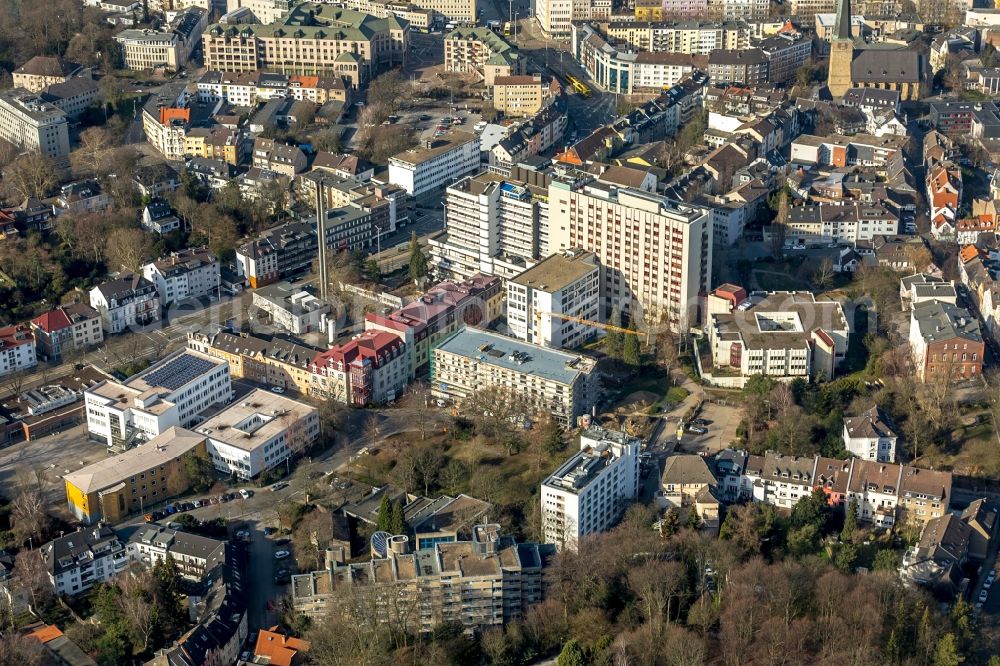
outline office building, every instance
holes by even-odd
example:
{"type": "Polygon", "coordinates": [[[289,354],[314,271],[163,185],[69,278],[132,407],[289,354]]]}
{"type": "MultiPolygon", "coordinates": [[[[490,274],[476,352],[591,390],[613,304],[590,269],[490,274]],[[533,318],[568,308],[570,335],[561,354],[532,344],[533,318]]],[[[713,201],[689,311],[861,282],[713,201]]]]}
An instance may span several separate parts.
{"type": "Polygon", "coordinates": [[[31,320],[30,325],[35,338],[38,355],[47,360],[60,360],[65,353],[85,350],[101,343],[104,339],[100,313],[95,309],[83,303],[73,303],[50,310],[31,320]]]}
{"type": "Polygon", "coordinates": [[[33,57],[12,72],[13,88],[22,88],[30,92],[39,93],[49,86],[62,83],[68,81],[75,76],[90,78],[89,72],[84,72],[82,66],[59,57],[38,55],[33,57]]]}
{"type": "Polygon", "coordinates": [[[335,346],[316,355],[312,362],[313,382],[311,394],[355,407],[365,407],[370,405],[391,403],[403,393],[409,376],[409,362],[405,341],[394,333],[370,329],[346,342],[335,346]]]}
{"type": "Polygon", "coordinates": [[[84,392],[87,409],[87,429],[91,438],[106,442],[109,447],[127,449],[133,444],[151,439],[173,426],[189,427],[200,420],[201,413],[213,405],[227,403],[233,396],[229,368],[226,362],[195,351],[181,349],[123,382],[111,381],[102,382],[84,392]]]}
{"type": "Polygon", "coordinates": [[[534,14],[539,26],[547,37],[566,37],[570,35],[573,23],[581,21],[607,21],[611,19],[612,4],[611,0],[540,0],[534,4],[534,14]]]}
{"type": "Polygon", "coordinates": [[[169,556],[173,559],[181,576],[193,582],[200,582],[217,573],[225,566],[226,557],[225,552],[227,542],[154,524],[140,525],[131,536],[126,545],[129,560],[141,562],[151,568],[169,556]]]}
{"type": "MultiPolygon", "coordinates": [[[[665,89],[676,85],[696,70],[705,68],[704,58],[689,52],[666,51],[625,45],[617,46],[615,40],[602,34],[597,28],[589,24],[573,24],[573,38],[581,65],[597,86],[608,92],[627,94],[642,92],[660,93],[665,89]]],[[[657,39],[657,34],[646,36],[642,30],[619,30],[619,34],[644,44],[657,39]]],[[[609,24],[609,33],[616,32],[615,27],[620,24],[609,24]]]]}
{"type": "Polygon", "coordinates": [[[636,319],[650,323],[664,321],[677,330],[685,330],[699,320],[699,300],[707,293],[712,259],[712,228],[709,216],[703,209],[650,193],[585,179],[574,181],[567,178],[553,180],[549,189],[549,252],[556,252],[576,248],[594,252],[602,268],[602,310],[608,314],[614,305],[636,319]]]}
{"type": "Polygon", "coordinates": [[[461,280],[479,273],[510,279],[549,254],[548,191],[551,176],[514,166],[506,178],[487,170],[463,179],[447,188],[445,202],[445,230],[429,238],[430,262],[440,274],[461,280]]]}
{"type": "Polygon", "coordinates": [[[22,371],[37,366],[37,353],[36,340],[31,328],[23,324],[18,324],[0,328],[0,376],[22,371]]]}
{"type": "Polygon", "coordinates": [[[89,77],[75,77],[64,82],[51,84],[42,91],[41,96],[43,100],[64,111],[69,119],[76,119],[89,109],[98,105],[100,100],[100,88],[98,83],[89,77]]]}
{"type": "Polygon", "coordinates": [[[38,552],[46,567],[50,583],[58,596],[74,596],[85,593],[96,585],[107,582],[125,570],[128,560],[125,546],[113,530],[105,524],[82,529],[55,539],[41,547],[38,552]]]}
{"type": "Polygon", "coordinates": [[[383,70],[404,64],[409,50],[409,23],[394,16],[380,18],[327,4],[306,2],[292,5],[286,13],[268,23],[231,25],[222,23],[210,25],[203,34],[204,60],[207,69],[223,72],[243,72],[261,70],[307,75],[338,75],[350,80],[354,87],[362,86],[383,70]]]}
{"type": "Polygon", "coordinates": [[[502,315],[504,293],[501,278],[479,274],[475,274],[468,279],[458,282],[442,282],[429,289],[418,299],[386,314],[368,313],[365,318],[365,331],[384,331],[392,334],[404,342],[407,360],[407,377],[411,379],[426,370],[434,347],[440,342],[463,326],[489,326],[502,315]]]}
{"type": "Polygon", "coordinates": [[[297,335],[318,331],[323,331],[326,327],[327,316],[331,310],[330,305],[322,301],[310,292],[283,281],[256,289],[253,294],[253,306],[268,314],[273,325],[297,335]]]}
{"type": "Polygon", "coordinates": [[[375,591],[375,617],[367,620],[398,623],[401,618],[412,632],[429,632],[445,623],[459,624],[470,630],[500,627],[523,616],[531,606],[541,601],[543,596],[543,572],[554,554],[552,547],[530,543],[516,544],[511,537],[500,536],[500,525],[484,524],[473,527],[471,541],[437,543],[410,553],[407,535],[393,535],[383,556],[366,562],[347,564],[330,563],[328,569],[292,576],[292,602],[296,611],[318,621],[331,613],[345,613],[351,618],[350,600],[364,591],[355,587],[370,586],[375,591]]]}
{"type": "MultiPolygon", "coordinates": [[[[707,55],[716,50],[736,50],[750,48],[751,31],[747,24],[739,21],[715,22],[694,20],[653,22],[637,21],[617,21],[607,24],[606,31],[607,38],[624,50],[635,52],[662,52],[692,55],[707,55]],[[632,49],[625,49],[625,44],[632,49]]],[[[591,38],[591,34],[602,35],[595,27],[584,25],[574,26],[575,39],[580,40],[591,38]]]]}
{"type": "Polygon", "coordinates": [[[217,470],[226,474],[233,474],[242,479],[250,479],[301,454],[319,438],[319,419],[317,408],[264,389],[257,389],[197,425],[195,431],[207,438],[207,450],[217,470]]]}
{"type": "Polygon", "coordinates": [[[541,483],[541,512],[544,541],[563,549],[576,550],[583,536],[607,531],[615,526],[629,505],[636,500],[639,490],[639,453],[641,441],[622,432],[607,430],[599,426],[591,426],[580,434],[580,450],[541,483]]]}
{"type": "Polygon", "coordinates": [[[153,505],[188,491],[189,483],[185,460],[189,456],[206,456],[206,437],[180,427],[170,427],[148,441],[63,476],[69,510],[81,522],[90,524],[102,521],[113,523],[121,521],[131,514],[140,514],[153,505]]]}
{"type": "Polygon", "coordinates": [[[204,8],[191,6],[180,11],[164,29],[159,30],[147,29],[128,29],[118,33],[114,37],[120,48],[124,65],[128,69],[135,71],[153,70],[160,68],[177,71],[185,66],[192,52],[199,43],[208,19],[208,11],[204,8]]]}
{"type": "Polygon", "coordinates": [[[321,105],[331,101],[346,101],[347,93],[343,78],[338,76],[320,75],[292,75],[254,70],[246,72],[231,72],[207,71],[197,82],[199,100],[208,103],[223,101],[234,106],[250,107],[259,102],[264,102],[277,97],[287,97],[298,101],[307,100],[321,105]]]}
{"type": "Polygon", "coordinates": [[[120,333],[132,327],[142,327],[159,320],[161,316],[159,294],[156,285],[138,274],[125,273],[115,279],[92,288],[89,293],[91,307],[101,313],[103,327],[108,334],[120,333]]]}
{"type": "Polygon", "coordinates": [[[52,104],[47,102],[40,96],[22,89],[0,91],[0,137],[22,151],[39,153],[47,157],[59,159],[65,157],[70,151],[67,114],[63,110],[52,104]]]}
{"type": "Polygon", "coordinates": [[[142,268],[143,276],[156,286],[161,306],[165,307],[190,299],[203,299],[213,295],[219,295],[220,269],[217,258],[205,247],[185,249],[172,253],[168,256],[146,264],[142,268]]]}
{"type": "Polygon", "coordinates": [[[755,294],[729,313],[713,313],[707,318],[708,340],[714,366],[738,373],[740,387],[751,376],[762,374],[777,378],[832,379],[836,367],[846,356],[850,329],[841,304],[835,301],[817,301],[813,294],[806,292],[773,292],[765,294],[755,294]]]}
{"type": "Polygon", "coordinates": [[[460,405],[464,399],[487,387],[509,390],[525,401],[526,416],[548,415],[564,425],[573,425],[577,417],[587,413],[596,401],[596,361],[592,357],[550,349],[479,329],[463,328],[434,348],[431,363],[431,387],[434,398],[460,405]]]}
{"type": "Polygon", "coordinates": [[[511,335],[531,343],[554,348],[577,348],[598,334],[598,329],[585,322],[601,322],[601,268],[592,252],[568,250],[550,256],[507,282],[507,320],[511,335]]]}
{"type": "Polygon", "coordinates": [[[480,137],[476,134],[459,130],[451,130],[441,137],[425,140],[421,145],[397,154],[389,158],[389,182],[399,186],[412,196],[418,196],[434,189],[445,186],[472,172],[477,171],[480,165],[480,137]]]}
{"type": "Polygon", "coordinates": [[[517,49],[496,32],[485,27],[459,28],[446,34],[444,41],[444,60],[446,70],[454,72],[473,72],[482,77],[486,86],[490,87],[494,85],[496,77],[509,77],[523,74],[524,63],[517,49]]]}

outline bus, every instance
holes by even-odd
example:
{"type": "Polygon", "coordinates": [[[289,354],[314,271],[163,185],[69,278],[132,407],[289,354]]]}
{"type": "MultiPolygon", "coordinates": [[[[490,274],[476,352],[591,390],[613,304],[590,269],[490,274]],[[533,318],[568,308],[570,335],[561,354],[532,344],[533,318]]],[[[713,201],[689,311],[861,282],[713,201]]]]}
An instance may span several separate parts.
{"type": "Polygon", "coordinates": [[[582,98],[589,98],[592,93],[591,89],[578,78],[570,74],[566,74],[566,79],[572,87],[582,98]]]}

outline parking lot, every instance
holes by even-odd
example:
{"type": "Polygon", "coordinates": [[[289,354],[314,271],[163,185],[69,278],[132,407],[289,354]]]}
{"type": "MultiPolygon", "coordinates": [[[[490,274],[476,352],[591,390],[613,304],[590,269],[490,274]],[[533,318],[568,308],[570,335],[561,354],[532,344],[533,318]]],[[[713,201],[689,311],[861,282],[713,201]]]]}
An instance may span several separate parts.
{"type": "Polygon", "coordinates": [[[81,424],[51,435],[27,442],[18,442],[0,451],[0,493],[11,498],[17,491],[19,473],[40,473],[43,480],[45,501],[54,511],[67,518],[69,514],[66,506],[65,489],[61,476],[107,457],[106,447],[101,443],[88,439],[85,425],[81,424]]]}
{"type": "Polygon", "coordinates": [[[688,431],[684,431],[678,450],[684,452],[713,454],[729,447],[731,443],[736,437],[736,431],[741,418],[741,409],[737,406],[705,401],[702,405],[701,409],[696,418],[704,420],[706,424],[702,426],[708,431],[704,434],[699,434],[688,431]]]}

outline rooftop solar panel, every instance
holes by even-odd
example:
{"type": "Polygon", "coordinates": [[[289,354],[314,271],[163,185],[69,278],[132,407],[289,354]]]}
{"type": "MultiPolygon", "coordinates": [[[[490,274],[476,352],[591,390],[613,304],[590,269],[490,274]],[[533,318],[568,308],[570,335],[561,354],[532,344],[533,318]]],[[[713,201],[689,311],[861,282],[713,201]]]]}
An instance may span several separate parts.
{"type": "Polygon", "coordinates": [[[160,386],[172,391],[178,389],[199,376],[213,369],[216,365],[209,360],[186,354],[183,354],[149,373],[140,377],[150,386],[160,386]]]}

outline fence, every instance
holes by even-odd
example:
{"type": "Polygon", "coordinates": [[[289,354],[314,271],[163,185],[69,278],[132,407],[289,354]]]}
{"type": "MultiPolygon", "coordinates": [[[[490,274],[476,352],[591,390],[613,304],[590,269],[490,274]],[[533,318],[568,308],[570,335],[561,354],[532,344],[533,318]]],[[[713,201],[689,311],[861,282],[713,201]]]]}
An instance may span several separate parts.
{"type": "Polygon", "coordinates": [[[402,308],[404,304],[403,298],[384,292],[377,292],[353,285],[347,284],[340,282],[339,286],[341,290],[381,304],[396,309],[402,308]]]}

